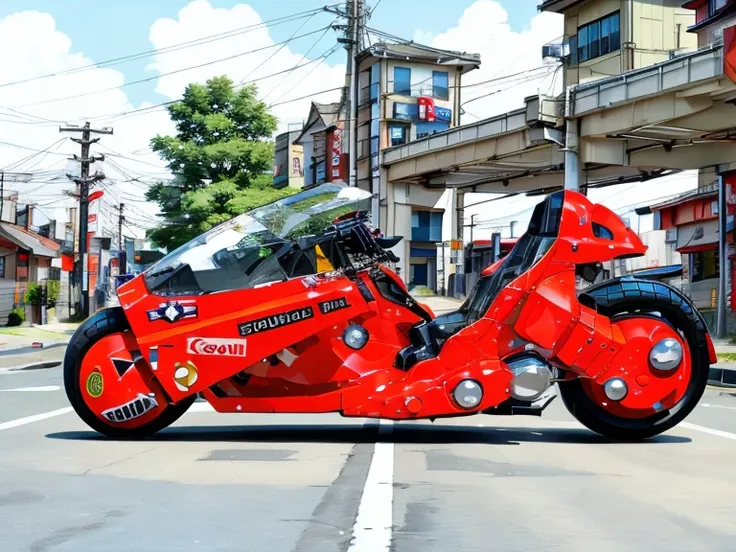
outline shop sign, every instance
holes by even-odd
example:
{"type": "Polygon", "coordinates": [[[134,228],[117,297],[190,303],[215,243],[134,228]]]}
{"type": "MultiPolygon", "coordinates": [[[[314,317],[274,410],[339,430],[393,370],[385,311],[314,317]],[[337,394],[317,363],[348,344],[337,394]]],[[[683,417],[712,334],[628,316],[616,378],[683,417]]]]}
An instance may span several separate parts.
{"type": "Polygon", "coordinates": [[[435,121],[450,122],[451,120],[452,112],[450,109],[438,106],[435,106],[435,121]]]}

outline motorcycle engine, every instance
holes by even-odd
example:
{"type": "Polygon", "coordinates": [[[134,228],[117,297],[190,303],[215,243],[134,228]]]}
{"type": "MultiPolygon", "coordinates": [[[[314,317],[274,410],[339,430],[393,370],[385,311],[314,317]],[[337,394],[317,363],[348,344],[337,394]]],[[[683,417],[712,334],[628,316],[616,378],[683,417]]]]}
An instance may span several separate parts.
{"type": "Polygon", "coordinates": [[[514,375],[510,385],[510,393],[512,397],[518,400],[532,402],[538,399],[551,386],[553,378],[553,373],[551,367],[536,356],[530,355],[526,355],[507,362],[507,365],[514,375]]]}

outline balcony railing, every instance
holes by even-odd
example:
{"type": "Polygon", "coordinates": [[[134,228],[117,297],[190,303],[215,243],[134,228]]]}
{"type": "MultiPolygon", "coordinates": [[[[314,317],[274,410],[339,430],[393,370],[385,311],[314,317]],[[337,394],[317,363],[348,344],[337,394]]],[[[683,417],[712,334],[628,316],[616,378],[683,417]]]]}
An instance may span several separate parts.
{"type": "Polygon", "coordinates": [[[574,117],[585,113],[617,104],[640,99],[685,87],[690,84],[719,77],[723,74],[723,44],[721,39],[693,52],[677,56],[669,60],[644,68],[632,71],[616,76],[578,85],[571,90],[571,95],[568,116],[574,117]]]}

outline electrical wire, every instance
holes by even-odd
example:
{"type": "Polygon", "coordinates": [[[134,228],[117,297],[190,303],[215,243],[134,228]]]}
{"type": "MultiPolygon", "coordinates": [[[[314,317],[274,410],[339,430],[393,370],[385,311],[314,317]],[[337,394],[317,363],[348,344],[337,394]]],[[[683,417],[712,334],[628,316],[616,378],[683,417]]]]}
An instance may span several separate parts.
{"type": "Polygon", "coordinates": [[[64,136],[43,150],[39,150],[35,153],[0,169],[0,171],[7,172],[14,168],[18,167],[25,162],[37,156],[37,155],[49,152],[51,149],[68,139],[68,137],[64,136]]]}
{"type": "MultiPolygon", "coordinates": [[[[280,47],[273,53],[265,59],[257,66],[241,79],[240,82],[241,84],[251,75],[263,66],[267,62],[276,56],[286,45],[286,44],[295,39],[295,35],[309,22],[314,15],[313,15],[308,19],[302,23],[286,41],[282,42],[280,47]]],[[[331,24],[325,27],[325,31],[330,29],[331,24]]],[[[315,32],[318,32],[323,29],[320,29],[315,32]]]]}
{"type": "MultiPolygon", "coordinates": [[[[122,112],[115,114],[104,115],[93,117],[85,117],[90,120],[104,118],[111,121],[118,120],[139,114],[149,113],[153,111],[173,105],[183,101],[183,97],[176,99],[145,107],[122,112]]],[[[253,83],[286,73],[296,68],[305,67],[322,60],[318,57],[303,64],[282,70],[271,74],[256,78],[234,86],[233,89],[238,89],[249,84],[253,83]]]]}
{"type": "Polygon", "coordinates": [[[269,108],[290,103],[300,100],[320,95],[325,93],[332,92],[344,89],[344,87],[340,86],[342,87],[337,87],[330,89],[323,90],[318,92],[314,92],[300,97],[271,104],[268,106],[269,108]]]}
{"type": "MultiPolygon", "coordinates": [[[[309,54],[326,35],[331,27],[327,27],[323,33],[312,45],[305,53],[299,61],[297,65],[301,64],[307,57],[309,54]]],[[[290,71],[292,72],[287,73],[283,79],[259,100],[265,102],[266,97],[267,97],[286,81],[292,75],[294,70],[290,71]]],[[[313,67],[308,74],[311,74],[321,63],[313,67]]],[[[284,96],[282,94],[277,100],[284,96]]],[[[337,20],[335,19],[333,23],[337,20]]],[[[306,75],[304,78],[306,79],[306,75]]]]}
{"type": "Polygon", "coordinates": [[[309,36],[330,28],[331,27],[327,26],[296,37],[292,36],[288,40],[244,52],[237,53],[226,57],[187,67],[124,83],[122,85],[84,92],[79,94],[34,102],[13,106],[18,108],[42,105],[99,94],[124,88],[130,86],[148,82],[159,79],[163,77],[173,75],[223,62],[228,61],[254,53],[272,48],[278,45],[282,45],[279,50],[292,40],[309,36]]]}
{"type": "Polygon", "coordinates": [[[286,23],[306,17],[310,17],[330,7],[335,7],[340,4],[335,4],[309,10],[269,20],[256,24],[210,35],[162,48],[149,50],[89,64],[76,68],[4,83],[0,83],[0,88],[58,76],[72,74],[102,67],[106,67],[155,55],[162,55],[183,49],[224,39],[262,29],[270,26],[274,26],[286,23]]]}

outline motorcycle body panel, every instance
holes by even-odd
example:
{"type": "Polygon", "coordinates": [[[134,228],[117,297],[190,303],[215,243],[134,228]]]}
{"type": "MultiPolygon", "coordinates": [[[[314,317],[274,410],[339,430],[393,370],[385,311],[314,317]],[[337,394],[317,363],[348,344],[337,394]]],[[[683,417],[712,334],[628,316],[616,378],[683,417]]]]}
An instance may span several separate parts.
{"type": "MultiPolygon", "coordinates": [[[[411,297],[404,282],[380,260],[395,259],[377,244],[396,245],[397,239],[376,240],[354,216],[356,191],[331,189],[300,194],[275,208],[262,208],[215,229],[170,254],[119,290],[120,304],[129,325],[123,341],[107,344],[109,349],[124,343],[155,400],[174,406],[200,393],[218,412],[338,412],[345,416],[402,419],[434,418],[531,408],[539,393],[529,393],[525,381],[544,392],[555,376],[562,382],[577,381],[594,407],[628,420],[649,419],[692,395],[690,373],[715,360],[713,345],[701,316],[682,294],[659,282],[624,278],[606,281],[578,294],[576,287],[581,267],[645,253],[646,247],[615,213],[570,190],[552,194],[536,207],[528,229],[507,256],[487,268],[458,311],[438,316],[411,297]],[[661,342],[682,352],[680,364],[670,374],[653,371],[650,351],[661,342]],[[683,333],[666,319],[622,312],[622,308],[637,301],[648,308],[660,308],[665,294],[669,303],[661,307],[686,327],[683,333]],[[610,405],[608,384],[614,378],[623,381],[628,392],[610,405]]],[[[112,391],[118,404],[129,394],[146,395],[139,387],[112,391]]]]}

